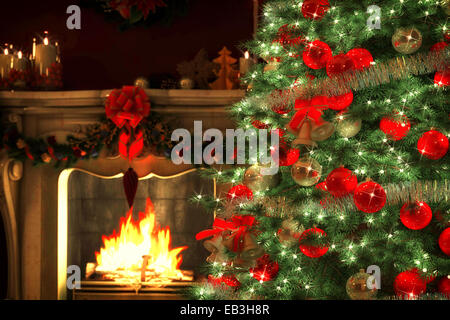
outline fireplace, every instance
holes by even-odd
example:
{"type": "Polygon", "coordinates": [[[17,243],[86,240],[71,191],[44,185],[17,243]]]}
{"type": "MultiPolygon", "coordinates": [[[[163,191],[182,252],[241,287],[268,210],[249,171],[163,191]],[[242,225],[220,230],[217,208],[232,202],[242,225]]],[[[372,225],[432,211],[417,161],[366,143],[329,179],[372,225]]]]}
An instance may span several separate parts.
{"type": "MultiPolygon", "coordinates": [[[[103,235],[110,235],[114,228],[118,228],[119,218],[127,214],[127,206],[120,180],[130,165],[127,160],[102,154],[95,160],[80,160],[73,169],[55,168],[48,166],[33,167],[30,161],[17,161],[8,158],[3,149],[0,160],[1,190],[0,208],[5,228],[8,262],[7,266],[8,278],[7,299],[69,299],[71,295],[66,286],[67,265],[79,265],[85,279],[87,263],[96,263],[95,254],[100,248],[103,235]],[[81,217],[90,223],[80,226],[77,222],[81,217]]],[[[205,194],[220,194],[222,186],[215,186],[212,182],[198,178],[198,173],[190,164],[175,165],[169,160],[148,153],[130,163],[140,179],[134,214],[144,210],[146,198],[150,197],[155,207],[156,220],[162,228],[170,227],[172,235],[173,248],[184,245],[182,269],[195,274],[196,268],[204,262],[205,254],[200,242],[196,242],[192,235],[202,229],[211,225],[213,213],[202,215],[201,208],[192,206],[186,199],[198,192],[205,194]],[[176,219],[181,211],[183,219],[176,219]]],[[[95,123],[104,113],[104,101],[110,90],[100,91],[49,92],[0,92],[0,100],[3,121],[15,122],[19,130],[29,137],[41,137],[54,136],[60,141],[87,125],[95,123]]],[[[245,93],[239,90],[146,90],[154,110],[165,116],[177,120],[179,128],[185,128],[192,131],[195,119],[203,121],[203,129],[217,128],[223,131],[227,128],[233,128],[233,122],[225,117],[225,107],[239,101],[245,93]]],[[[141,287],[141,292],[148,295],[158,291],[161,299],[178,288],[176,284],[160,288],[141,287]]],[[[116,284],[106,281],[98,285],[92,282],[87,290],[109,293],[117,290],[116,284]]],[[[132,298],[125,289],[121,298],[132,298]]]]}
{"type": "MultiPolygon", "coordinates": [[[[112,287],[121,288],[121,296],[128,291],[144,292],[155,288],[164,288],[168,297],[167,288],[180,287],[190,285],[195,279],[197,270],[204,262],[208,254],[201,244],[195,240],[195,234],[211,226],[213,217],[201,208],[191,203],[188,199],[194,194],[214,195],[214,181],[203,180],[196,169],[191,169],[173,176],[163,177],[152,174],[140,180],[133,210],[129,209],[123,190],[122,179],[118,177],[103,177],[76,170],[72,170],[67,182],[68,203],[67,208],[67,266],[75,265],[81,268],[84,289],[73,292],[76,299],[95,297],[92,292],[95,283],[97,295],[104,291],[110,291],[112,287]],[[163,247],[162,241],[170,241],[168,246],[173,254],[149,252],[150,243],[158,250],[163,247]],[[166,275],[166,267],[173,264],[175,259],[179,259],[180,264],[176,271],[166,275]],[[148,230],[150,222],[155,232],[142,232],[138,236],[136,230],[148,230]],[[146,260],[142,257],[149,254],[151,258],[146,260]],[[153,239],[144,239],[154,233],[153,239]],[[171,257],[172,261],[165,257],[160,259],[162,255],[171,257]],[[103,257],[103,265],[97,265],[103,257]],[[147,266],[142,270],[143,262],[147,266]],[[150,217],[154,217],[154,224],[150,217]],[[133,244],[133,237],[137,239],[133,244]],[[115,232],[115,237],[110,236],[115,232]]],[[[152,297],[156,296],[154,289],[152,297]]]]}

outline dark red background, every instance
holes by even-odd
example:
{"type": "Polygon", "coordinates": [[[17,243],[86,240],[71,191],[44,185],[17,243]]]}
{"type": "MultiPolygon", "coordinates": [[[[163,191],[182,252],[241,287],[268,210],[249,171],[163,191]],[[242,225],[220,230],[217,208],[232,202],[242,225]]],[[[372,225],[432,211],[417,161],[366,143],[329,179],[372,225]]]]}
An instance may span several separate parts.
{"type": "Polygon", "coordinates": [[[104,15],[91,8],[82,8],[82,30],[70,30],[66,28],[67,6],[79,3],[75,0],[15,1],[3,2],[0,14],[0,43],[12,43],[17,47],[31,51],[32,38],[45,30],[60,41],[62,48],[62,60],[64,68],[64,81],[65,89],[109,89],[132,83],[138,76],[144,76],[150,79],[152,87],[159,87],[158,79],[162,79],[170,75],[177,77],[176,67],[180,62],[193,59],[197,52],[202,48],[206,49],[211,60],[217,56],[217,52],[225,45],[233,52],[233,57],[237,58],[242,55],[236,46],[252,37],[253,29],[253,0],[190,0],[188,15],[176,18],[170,26],[154,25],[148,28],[140,27],[120,32],[117,24],[106,21],[104,15]]]}

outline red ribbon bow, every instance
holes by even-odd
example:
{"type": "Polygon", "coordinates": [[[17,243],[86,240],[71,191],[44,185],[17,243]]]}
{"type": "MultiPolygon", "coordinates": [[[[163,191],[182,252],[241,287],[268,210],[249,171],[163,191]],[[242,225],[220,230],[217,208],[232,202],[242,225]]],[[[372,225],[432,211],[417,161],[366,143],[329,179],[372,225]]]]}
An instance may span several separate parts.
{"type": "Polygon", "coordinates": [[[235,216],[231,219],[233,223],[237,229],[234,233],[232,233],[231,237],[233,237],[233,251],[237,252],[242,250],[243,243],[240,240],[248,233],[250,228],[254,225],[255,221],[255,217],[248,215],[244,216],[235,216]]]}
{"type": "Polygon", "coordinates": [[[121,89],[114,89],[108,97],[105,106],[106,116],[115,123],[118,128],[122,128],[125,127],[120,134],[119,139],[119,151],[122,157],[127,158],[131,161],[141,153],[144,147],[143,134],[142,130],[135,130],[143,118],[147,117],[150,112],[150,105],[149,100],[144,90],[139,87],[129,86],[125,86],[121,89]]]}
{"type": "Polygon", "coordinates": [[[114,89],[107,98],[105,109],[107,117],[115,123],[117,127],[121,128],[126,124],[134,128],[138,125],[143,118],[149,115],[150,111],[150,105],[149,100],[144,90],[139,87],[129,86],[125,86],[121,89],[114,89]]]}
{"type": "Polygon", "coordinates": [[[315,122],[315,124],[319,125],[323,123],[322,115],[322,111],[328,108],[329,105],[327,96],[316,96],[311,99],[307,100],[297,99],[295,103],[295,108],[297,111],[291,120],[289,124],[290,128],[295,131],[299,129],[303,124],[305,120],[309,118],[315,122]]]}
{"type": "Polygon", "coordinates": [[[234,216],[231,220],[227,221],[223,219],[217,218],[214,221],[213,225],[213,229],[210,229],[199,232],[196,236],[196,240],[200,240],[223,233],[225,231],[232,231],[229,237],[233,237],[233,251],[237,252],[242,249],[242,244],[240,240],[248,233],[250,228],[255,224],[255,217],[248,215],[244,216],[234,216]]]}

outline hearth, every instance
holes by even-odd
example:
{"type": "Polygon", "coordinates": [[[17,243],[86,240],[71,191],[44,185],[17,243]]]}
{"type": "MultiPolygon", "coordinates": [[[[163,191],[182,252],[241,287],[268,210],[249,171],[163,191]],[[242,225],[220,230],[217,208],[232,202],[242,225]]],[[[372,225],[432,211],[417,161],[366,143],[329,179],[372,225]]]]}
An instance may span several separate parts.
{"type": "Polygon", "coordinates": [[[72,172],[67,182],[68,196],[68,221],[67,266],[79,266],[83,272],[81,289],[72,291],[73,299],[84,299],[106,297],[121,299],[133,295],[133,299],[149,299],[164,298],[169,295],[172,299],[180,298],[178,292],[192,284],[196,276],[195,270],[203,264],[208,254],[201,244],[195,240],[195,234],[211,225],[213,217],[188,201],[194,192],[213,196],[214,187],[213,182],[204,181],[197,170],[192,169],[172,176],[163,178],[153,175],[141,179],[133,208],[129,209],[123,190],[122,179],[118,178],[108,179],[79,171],[72,172]]]}

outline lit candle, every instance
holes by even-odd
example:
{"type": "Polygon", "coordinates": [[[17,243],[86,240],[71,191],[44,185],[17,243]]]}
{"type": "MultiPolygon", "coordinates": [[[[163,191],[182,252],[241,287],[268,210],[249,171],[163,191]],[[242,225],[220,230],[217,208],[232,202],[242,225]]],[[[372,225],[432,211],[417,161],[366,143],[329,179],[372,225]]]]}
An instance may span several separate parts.
{"type": "Polygon", "coordinates": [[[0,55],[0,62],[1,74],[2,80],[6,76],[8,75],[11,65],[10,66],[11,62],[9,55],[9,51],[7,47],[3,50],[3,54],[0,55]]]}
{"type": "Polygon", "coordinates": [[[248,72],[252,65],[253,64],[248,51],[246,51],[243,58],[241,56],[240,61],[240,73],[241,77],[243,76],[248,72]]]}
{"type": "Polygon", "coordinates": [[[21,71],[25,71],[27,68],[28,61],[27,60],[23,55],[22,51],[19,51],[17,55],[17,59],[15,56],[14,58],[14,66],[16,70],[21,71]]]}
{"type": "Polygon", "coordinates": [[[47,73],[47,69],[51,67],[52,64],[56,62],[57,54],[57,48],[49,43],[49,39],[46,35],[45,37],[42,44],[38,44],[36,47],[36,52],[35,63],[36,67],[38,67],[41,75],[45,73],[47,73]]]}
{"type": "Polygon", "coordinates": [[[33,61],[36,57],[36,38],[33,38],[33,44],[32,55],[33,61]]]}

